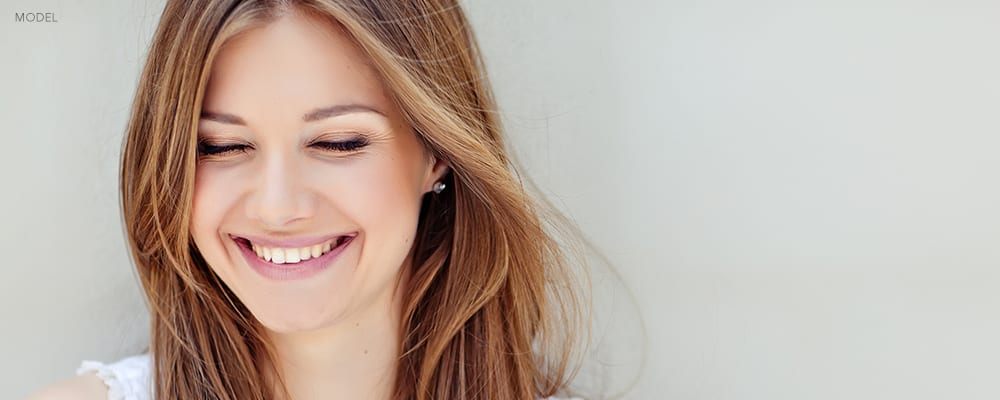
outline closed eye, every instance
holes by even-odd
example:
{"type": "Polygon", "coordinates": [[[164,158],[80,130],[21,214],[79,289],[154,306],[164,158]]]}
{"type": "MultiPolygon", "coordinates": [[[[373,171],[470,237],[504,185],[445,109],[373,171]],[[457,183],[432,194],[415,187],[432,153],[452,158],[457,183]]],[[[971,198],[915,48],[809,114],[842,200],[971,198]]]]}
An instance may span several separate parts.
{"type": "Polygon", "coordinates": [[[242,153],[247,151],[250,146],[242,144],[212,145],[206,142],[198,142],[198,154],[201,156],[213,156],[234,153],[242,153]]]}
{"type": "Polygon", "coordinates": [[[345,141],[331,142],[326,141],[313,143],[312,145],[326,150],[341,152],[347,152],[359,150],[369,144],[368,140],[364,138],[358,138],[345,141]]]}

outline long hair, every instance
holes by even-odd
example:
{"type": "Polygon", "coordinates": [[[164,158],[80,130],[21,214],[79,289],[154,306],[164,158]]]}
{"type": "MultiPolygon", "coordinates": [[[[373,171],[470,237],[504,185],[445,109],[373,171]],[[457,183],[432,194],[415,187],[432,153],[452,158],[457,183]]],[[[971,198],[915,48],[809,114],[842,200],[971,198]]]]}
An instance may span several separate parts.
{"type": "Polygon", "coordinates": [[[411,277],[405,289],[394,399],[530,399],[562,393],[573,378],[580,345],[586,342],[586,276],[578,274],[559,233],[568,223],[543,199],[529,195],[506,152],[494,100],[472,30],[456,0],[168,0],[144,65],[127,128],[121,167],[121,200],[128,240],[151,313],[150,353],[153,359],[153,395],[159,399],[194,399],[261,400],[271,398],[274,390],[287,394],[282,380],[270,383],[254,362],[263,358],[275,365],[275,355],[261,325],[204,262],[189,233],[196,160],[196,132],[202,101],[213,60],[226,40],[292,12],[304,12],[342,26],[367,56],[426,149],[452,166],[445,180],[449,191],[423,198],[413,253],[411,277]]]}

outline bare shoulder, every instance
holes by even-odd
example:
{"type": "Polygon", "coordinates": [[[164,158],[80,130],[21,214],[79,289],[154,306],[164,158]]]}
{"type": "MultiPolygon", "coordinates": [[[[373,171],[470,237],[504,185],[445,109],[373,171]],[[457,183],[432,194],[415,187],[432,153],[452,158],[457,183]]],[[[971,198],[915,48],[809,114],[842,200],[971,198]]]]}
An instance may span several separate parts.
{"type": "Polygon", "coordinates": [[[108,397],[108,389],[103,382],[95,373],[91,372],[78,376],[73,377],[46,387],[28,397],[27,400],[106,400],[108,397]]]}

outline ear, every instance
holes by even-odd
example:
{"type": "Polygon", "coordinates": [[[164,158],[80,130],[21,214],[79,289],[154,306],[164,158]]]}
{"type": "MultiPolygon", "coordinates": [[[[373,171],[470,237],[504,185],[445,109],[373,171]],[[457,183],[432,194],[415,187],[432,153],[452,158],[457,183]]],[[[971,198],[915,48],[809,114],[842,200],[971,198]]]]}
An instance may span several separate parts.
{"type": "Polygon", "coordinates": [[[424,192],[431,192],[435,183],[441,181],[450,170],[450,164],[445,161],[434,156],[430,156],[430,161],[432,164],[427,177],[424,183],[424,192]]]}

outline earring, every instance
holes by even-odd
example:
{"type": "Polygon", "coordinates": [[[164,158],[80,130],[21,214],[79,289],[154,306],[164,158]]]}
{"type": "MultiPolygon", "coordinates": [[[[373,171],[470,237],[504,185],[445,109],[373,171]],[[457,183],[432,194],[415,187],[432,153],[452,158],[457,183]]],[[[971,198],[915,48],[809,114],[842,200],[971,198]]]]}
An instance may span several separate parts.
{"type": "Polygon", "coordinates": [[[437,194],[441,193],[446,187],[446,184],[442,182],[438,181],[434,185],[432,190],[437,194]]]}

